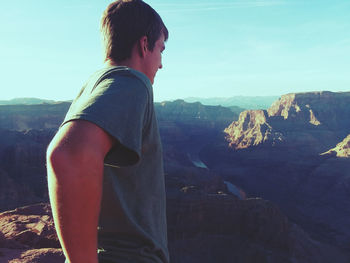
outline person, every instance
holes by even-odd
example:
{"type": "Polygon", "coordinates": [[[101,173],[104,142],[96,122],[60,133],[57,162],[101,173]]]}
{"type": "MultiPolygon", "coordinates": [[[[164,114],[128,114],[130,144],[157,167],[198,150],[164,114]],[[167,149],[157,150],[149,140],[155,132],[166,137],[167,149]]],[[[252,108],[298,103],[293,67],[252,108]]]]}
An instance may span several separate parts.
{"type": "Polygon", "coordinates": [[[74,263],[132,262],[159,263],[168,262],[165,190],[161,143],[153,103],[153,95],[152,86],[157,70],[162,68],[162,53],[165,48],[164,42],[168,39],[168,31],[158,13],[142,0],[119,0],[110,4],[104,12],[101,23],[101,30],[104,41],[106,66],[91,76],[73,102],[62,124],[47,149],[47,165],[49,196],[56,230],[67,262],[74,263]]]}

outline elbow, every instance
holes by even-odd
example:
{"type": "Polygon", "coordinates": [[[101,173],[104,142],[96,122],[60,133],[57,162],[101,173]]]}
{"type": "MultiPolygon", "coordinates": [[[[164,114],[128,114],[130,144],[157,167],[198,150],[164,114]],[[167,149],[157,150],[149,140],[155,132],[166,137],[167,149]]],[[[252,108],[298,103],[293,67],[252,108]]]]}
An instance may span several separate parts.
{"type": "Polygon", "coordinates": [[[47,177],[49,188],[62,187],[67,187],[67,185],[71,185],[77,182],[79,173],[75,168],[74,162],[77,162],[75,158],[72,154],[68,148],[61,145],[50,144],[47,150],[46,155],[47,177]]]}
{"type": "Polygon", "coordinates": [[[46,160],[47,168],[51,168],[56,165],[59,159],[61,158],[59,152],[58,147],[53,144],[53,142],[51,142],[48,147],[46,153],[46,160]]]}
{"type": "Polygon", "coordinates": [[[62,178],[65,173],[62,173],[62,170],[68,165],[66,161],[70,159],[68,158],[67,157],[67,153],[60,147],[52,142],[51,142],[48,147],[46,153],[46,160],[47,172],[48,180],[53,179],[58,180],[56,179],[62,178]]]}
{"type": "Polygon", "coordinates": [[[47,150],[46,151],[46,163],[47,167],[52,166],[52,164],[54,160],[54,147],[52,145],[52,141],[48,146],[47,150]]]}

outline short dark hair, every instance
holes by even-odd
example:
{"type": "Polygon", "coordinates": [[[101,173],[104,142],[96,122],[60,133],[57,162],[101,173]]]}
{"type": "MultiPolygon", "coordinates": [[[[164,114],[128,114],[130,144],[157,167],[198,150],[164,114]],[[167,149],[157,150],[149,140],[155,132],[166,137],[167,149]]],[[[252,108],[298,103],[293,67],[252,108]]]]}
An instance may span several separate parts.
{"type": "Polygon", "coordinates": [[[101,22],[101,31],[103,36],[105,48],[105,61],[110,60],[117,62],[130,58],[132,49],[135,43],[143,36],[147,36],[148,42],[148,47],[152,52],[155,45],[155,43],[160,37],[162,33],[166,41],[168,38],[168,31],[161,18],[157,12],[152,7],[140,0],[117,0],[109,5],[103,14],[101,22]]]}

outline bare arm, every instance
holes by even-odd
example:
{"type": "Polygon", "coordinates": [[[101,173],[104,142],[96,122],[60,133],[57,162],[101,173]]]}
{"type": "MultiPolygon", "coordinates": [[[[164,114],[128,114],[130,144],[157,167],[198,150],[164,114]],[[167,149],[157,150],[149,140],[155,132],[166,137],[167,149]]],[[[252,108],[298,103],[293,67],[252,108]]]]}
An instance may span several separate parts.
{"type": "Polygon", "coordinates": [[[47,168],[49,193],[56,230],[67,261],[73,263],[97,263],[97,228],[100,209],[100,203],[102,194],[103,162],[105,156],[114,143],[114,139],[103,130],[94,124],[86,121],[79,120],[69,122],[60,129],[50,144],[47,151],[47,168]]]}

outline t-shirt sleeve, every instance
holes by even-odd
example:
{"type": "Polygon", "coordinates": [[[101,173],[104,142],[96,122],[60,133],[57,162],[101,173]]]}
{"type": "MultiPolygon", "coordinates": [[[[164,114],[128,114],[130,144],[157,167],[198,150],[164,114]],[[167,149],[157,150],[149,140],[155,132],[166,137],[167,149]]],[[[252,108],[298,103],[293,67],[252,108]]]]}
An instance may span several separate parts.
{"type": "Polygon", "coordinates": [[[141,157],[141,152],[143,131],[147,121],[147,117],[149,98],[148,90],[144,83],[136,77],[124,77],[114,79],[112,78],[104,80],[98,84],[95,88],[90,91],[81,92],[77,99],[73,102],[71,107],[68,112],[62,125],[73,120],[87,120],[97,125],[116,139],[116,143],[107,154],[104,161],[105,165],[116,166],[126,166],[136,164],[141,157]]]}

